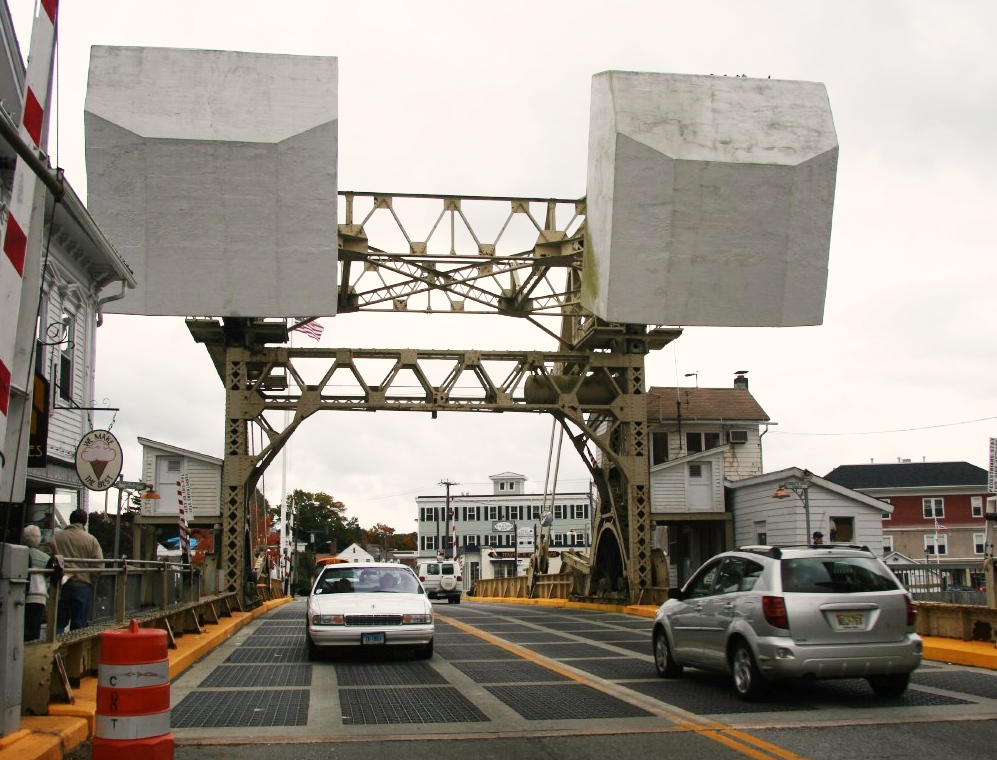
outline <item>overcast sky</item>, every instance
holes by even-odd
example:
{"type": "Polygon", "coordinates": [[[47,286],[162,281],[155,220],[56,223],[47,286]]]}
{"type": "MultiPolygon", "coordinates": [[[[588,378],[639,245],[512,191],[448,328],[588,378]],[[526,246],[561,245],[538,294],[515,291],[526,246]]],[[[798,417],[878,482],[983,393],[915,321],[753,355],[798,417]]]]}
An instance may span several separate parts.
{"type": "MultiPolygon", "coordinates": [[[[966,461],[987,468],[989,436],[997,436],[997,337],[995,327],[997,169],[997,5],[990,2],[758,2],[586,2],[343,2],[316,0],[280,3],[245,0],[92,0],[61,3],[56,118],[49,149],[78,193],[85,198],[83,112],[90,45],[155,46],[339,57],[339,189],[576,198],[585,195],[590,81],[597,71],[622,70],[818,81],[828,92],[840,147],[824,325],[776,329],[687,328],[679,340],[648,358],[647,385],[691,385],[728,387],[736,370],[749,370],[750,391],[775,423],[763,438],[765,471],[799,465],[821,475],[842,464],[899,461],[966,461]]],[[[443,494],[442,480],[456,481],[455,492],[490,492],[489,474],[518,471],[539,491],[547,470],[550,420],[530,415],[329,413],[313,415],[291,441],[286,486],[333,494],[365,528],[382,521],[403,532],[414,529],[416,495],[443,494]]],[[[97,399],[119,409],[112,426],[125,451],[124,478],[140,477],[140,436],[221,457],[223,434],[223,390],[202,346],[193,342],[181,319],[109,316],[98,332],[97,399]]],[[[491,348],[464,318],[360,314],[327,319],[321,347],[423,348],[427,333],[455,348],[491,348]]],[[[560,465],[560,490],[586,490],[586,472],[567,449],[560,465]]],[[[8,0],[26,55],[33,0],[8,0]]],[[[278,502],[284,484],[279,464],[265,475],[267,497],[278,502]]],[[[112,413],[99,413],[96,427],[111,427],[112,413]]]]}

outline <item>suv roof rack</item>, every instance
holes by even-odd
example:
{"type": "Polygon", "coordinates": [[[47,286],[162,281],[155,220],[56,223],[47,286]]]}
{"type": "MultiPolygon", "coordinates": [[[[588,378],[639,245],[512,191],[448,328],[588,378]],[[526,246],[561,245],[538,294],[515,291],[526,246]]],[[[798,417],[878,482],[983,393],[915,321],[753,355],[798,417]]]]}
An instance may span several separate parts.
{"type": "Polygon", "coordinates": [[[737,548],[737,551],[759,554],[777,559],[781,558],[781,547],[762,545],[748,545],[737,548]]]}
{"type": "Polygon", "coordinates": [[[749,545],[738,547],[737,551],[759,554],[777,559],[781,558],[783,549],[819,549],[823,548],[832,549],[847,549],[872,553],[867,545],[863,545],[843,543],[825,543],[823,544],[794,544],[774,546],[764,545],[749,545]]]}

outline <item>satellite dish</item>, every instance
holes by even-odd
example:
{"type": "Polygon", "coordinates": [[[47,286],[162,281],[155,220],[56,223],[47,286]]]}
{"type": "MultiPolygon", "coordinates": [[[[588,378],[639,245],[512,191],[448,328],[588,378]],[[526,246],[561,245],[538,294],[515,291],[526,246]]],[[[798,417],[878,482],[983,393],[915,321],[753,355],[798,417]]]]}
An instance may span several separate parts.
{"type": "Polygon", "coordinates": [[[544,512],[541,517],[540,521],[541,527],[548,527],[552,525],[553,521],[553,516],[552,512],[544,512]]]}

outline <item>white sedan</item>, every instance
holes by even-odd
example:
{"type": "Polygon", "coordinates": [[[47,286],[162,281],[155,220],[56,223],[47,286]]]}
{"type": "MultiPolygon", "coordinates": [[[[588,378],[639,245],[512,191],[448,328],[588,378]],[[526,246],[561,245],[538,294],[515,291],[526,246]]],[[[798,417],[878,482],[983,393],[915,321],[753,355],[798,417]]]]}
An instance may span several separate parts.
{"type": "Polygon", "coordinates": [[[307,607],[307,638],[309,658],[316,659],[324,647],[354,646],[378,648],[386,646],[403,646],[412,648],[417,659],[430,659],[433,654],[434,623],[432,605],[417,577],[409,566],[392,563],[340,563],[325,567],[317,577],[311,589],[307,607]]]}

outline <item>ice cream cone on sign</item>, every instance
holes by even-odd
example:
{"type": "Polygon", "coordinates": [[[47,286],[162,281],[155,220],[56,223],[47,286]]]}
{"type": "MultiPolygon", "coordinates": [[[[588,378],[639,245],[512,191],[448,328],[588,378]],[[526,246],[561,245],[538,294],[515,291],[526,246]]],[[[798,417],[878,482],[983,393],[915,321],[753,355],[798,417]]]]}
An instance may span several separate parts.
{"type": "Polygon", "coordinates": [[[102,478],[104,472],[108,464],[108,461],[100,460],[95,460],[90,462],[91,467],[98,479],[98,480],[102,478]]]}

